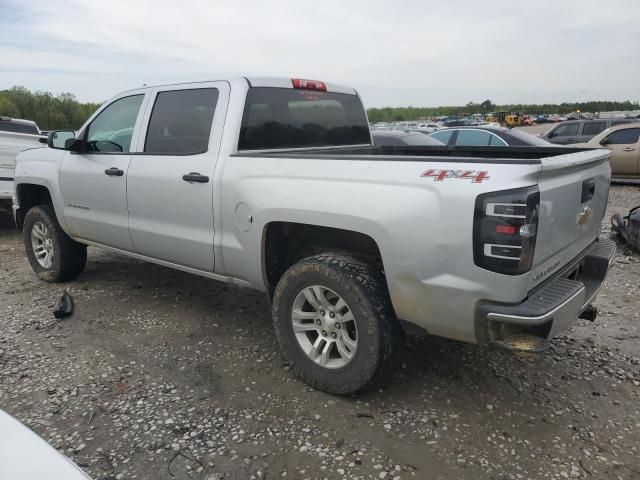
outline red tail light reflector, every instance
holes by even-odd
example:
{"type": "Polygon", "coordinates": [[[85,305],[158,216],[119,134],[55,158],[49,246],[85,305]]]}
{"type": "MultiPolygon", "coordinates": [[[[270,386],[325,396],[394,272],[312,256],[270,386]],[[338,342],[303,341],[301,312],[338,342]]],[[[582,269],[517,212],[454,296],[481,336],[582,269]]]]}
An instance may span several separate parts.
{"type": "Polygon", "coordinates": [[[326,91],[327,87],[325,83],[320,81],[303,79],[292,79],[292,83],[294,88],[300,89],[313,90],[326,91]]]}
{"type": "Polygon", "coordinates": [[[496,228],[496,233],[499,233],[513,235],[517,233],[519,229],[520,228],[515,226],[509,225],[497,225],[496,228]]]}

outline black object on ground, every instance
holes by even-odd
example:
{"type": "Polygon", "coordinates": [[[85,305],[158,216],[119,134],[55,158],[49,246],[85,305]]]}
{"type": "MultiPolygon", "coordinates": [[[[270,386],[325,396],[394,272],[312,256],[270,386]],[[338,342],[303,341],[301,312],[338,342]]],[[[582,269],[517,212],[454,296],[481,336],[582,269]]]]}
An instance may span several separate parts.
{"type": "Polygon", "coordinates": [[[640,205],[631,209],[627,215],[623,216],[617,213],[613,215],[611,219],[612,227],[612,231],[618,234],[623,239],[633,248],[638,251],[640,251],[640,205]]]}
{"type": "Polygon", "coordinates": [[[53,312],[55,318],[60,319],[68,316],[72,314],[74,309],[74,303],[73,299],[69,293],[65,289],[53,312]]]}

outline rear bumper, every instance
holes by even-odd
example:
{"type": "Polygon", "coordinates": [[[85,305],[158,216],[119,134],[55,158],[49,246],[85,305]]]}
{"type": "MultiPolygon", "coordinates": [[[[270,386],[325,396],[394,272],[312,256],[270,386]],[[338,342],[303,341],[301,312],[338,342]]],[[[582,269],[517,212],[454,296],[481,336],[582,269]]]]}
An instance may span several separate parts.
{"type": "Polygon", "coordinates": [[[487,341],[501,341],[505,335],[519,328],[544,338],[551,338],[566,328],[582,314],[594,301],[613,262],[616,246],[612,240],[598,240],[566,270],[559,276],[549,280],[529,294],[528,298],[522,303],[509,305],[481,302],[478,307],[478,316],[481,324],[485,329],[487,341]]]}

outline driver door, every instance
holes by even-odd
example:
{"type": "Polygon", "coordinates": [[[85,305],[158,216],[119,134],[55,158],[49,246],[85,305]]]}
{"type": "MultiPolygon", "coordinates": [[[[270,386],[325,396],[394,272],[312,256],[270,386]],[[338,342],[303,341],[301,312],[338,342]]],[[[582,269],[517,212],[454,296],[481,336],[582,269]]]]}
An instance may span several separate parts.
{"type": "Polygon", "coordinates": [[[113,100],[95,115],[79,134],[85,145],[83,153],[67,152],[64,157],[60,169],[60,184],[63,201],[64,216],[71,236],[104,245],[128,251],[134,251],[128,228],[128,216],[126,182],[126,176],[131,158],[130,150],[137,138],[148,89],[142,89],[121,95],[113,100]]]}

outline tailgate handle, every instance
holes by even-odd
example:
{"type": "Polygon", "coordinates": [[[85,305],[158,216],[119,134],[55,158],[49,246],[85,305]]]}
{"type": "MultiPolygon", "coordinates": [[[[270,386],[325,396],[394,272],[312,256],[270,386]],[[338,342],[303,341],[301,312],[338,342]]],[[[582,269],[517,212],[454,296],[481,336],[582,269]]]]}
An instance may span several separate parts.
{"type": "Polygon", "coordinates": [[[593,198],[595,193],[595,179],[584,180],[582,186],[581,203],[585,203],[593,198]]]}

